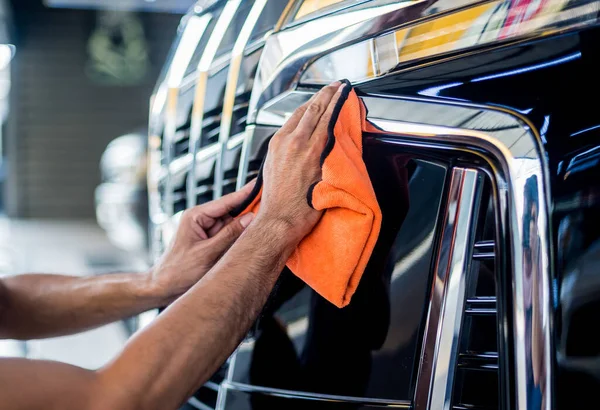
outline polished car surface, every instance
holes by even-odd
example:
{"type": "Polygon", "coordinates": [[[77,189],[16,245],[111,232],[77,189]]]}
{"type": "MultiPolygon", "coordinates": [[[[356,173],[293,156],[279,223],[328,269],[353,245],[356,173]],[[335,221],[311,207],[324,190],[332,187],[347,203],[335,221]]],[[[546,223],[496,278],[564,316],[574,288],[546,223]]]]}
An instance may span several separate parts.
{"type": "Polygon", "coordinates": [[[383,212],[383,231],[351,305],[341,310],[329,304],[286,269],[261,316],[242,345],[188,404],[199,409],[295,408],[538,409],[589,407],[600,384],[599,341],[592,329],[600,312],[600,280],[595,268],[599,253],[597,221],[600,125],[593,97],[597,88],[600,1],[579,0],[437,1],[336,0],[318,1],[200,1],[183,20],[174,47],[151,101],[149,200],[154,254],[159,254],[172,235],[182,210],[239,188],[257,173],[269,139],[292,111],[328,82],[347,77],[354,83],[378,132],[364,134],[364,158],[383,212]]]}

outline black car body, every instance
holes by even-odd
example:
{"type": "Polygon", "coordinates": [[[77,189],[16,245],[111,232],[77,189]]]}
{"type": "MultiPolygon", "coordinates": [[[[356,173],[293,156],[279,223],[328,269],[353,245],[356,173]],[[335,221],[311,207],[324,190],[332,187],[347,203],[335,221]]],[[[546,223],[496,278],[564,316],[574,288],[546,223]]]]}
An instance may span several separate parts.
{"type": "Polygon", "coordinates": [[[153,96],[150,125],[149,203],[154,254],[159,254],[174,232],[179,214],[185,209],[235,190],[255,175],[266,152],[267,141],[293,111],[323,85],[346,77],[353,83],[368,109],[368,119],[380,130],[364,135],[364,157],[384,217],[380,237],[359,287],[349,307],[338,309],[321,298],[289,272],[285,271],[254,329],[224,366],[188,403],[196,408],[240,409],[289,408],[362,409],[381,407],[428,409],[564,409],[596,407],[595,393],[600,384],[600,340],[596,329],[600,307],[599,239],[600,173],[600,116],[594,99],[598,91],[599,1],[576,0],[436,1],[337,0],[321,1],[201,1],[183,20],[173,51],[153,96]]]}

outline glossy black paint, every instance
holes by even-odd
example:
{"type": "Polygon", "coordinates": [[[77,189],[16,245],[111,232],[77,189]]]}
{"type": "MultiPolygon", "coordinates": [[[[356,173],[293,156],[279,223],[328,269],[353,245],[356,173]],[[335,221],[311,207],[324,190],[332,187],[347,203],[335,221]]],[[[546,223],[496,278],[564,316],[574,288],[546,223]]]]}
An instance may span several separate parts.
{"type": "Polygon", "coordinates": [[[554,346],[558,375],[555,382],[559,408],[584,408],[577,406],[589,405],[600,387],[600,339],[594,327],[600,318],[600,272],[597,268],[600,256],[600,213],[600,116],[595,98],[600,92],[598,46],[600,39],[600,29],[592,28],[581,32],[562,35],[540,40],[466,53],[440,64],[402,71],[358,87],[362,94],[386,94],[447,99],[506,107],[527,117],[540,133],[549,168],[554,275],[552,279],[554,298],[554,346]]]}
{"type": "Polygon", "coordinates": [[[400,153],[383,144],[365,146],[365,159],[383,214],[382,231],[370,262],[350,305],[343,309],[338,309],[313,291],[288,271],[284,271],[259,320],[251,339],[242,344],[235,358],[231,381],[255,386],[330,395],[377,399],[393,405],[412,398],[429,285],[436,230],[445,183],[447,165],[433,159],[400,153]]]}
{"type": "Polygon", "coordinates": [[[308,408],[321,410],[366,410],[387,408],[404,409],[410,409],[409,404],[398,404],[392,405],[384,403],[377,403],[361,402],[360,400],[352,401],[334,398],[317,398],[309,396],[291,395],[284,392],[246,391],[239,388],[225,388],[223,394],[225,403],[227,403],[226,408],[233,408],[239,410],[272,409],[303,410],[308,408]]]}

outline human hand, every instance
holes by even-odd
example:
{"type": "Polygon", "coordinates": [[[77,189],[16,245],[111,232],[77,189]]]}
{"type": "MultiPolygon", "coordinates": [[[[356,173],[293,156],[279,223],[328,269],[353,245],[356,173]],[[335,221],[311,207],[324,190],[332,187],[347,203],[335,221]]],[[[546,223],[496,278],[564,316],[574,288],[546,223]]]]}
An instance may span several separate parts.
{"type": "Polygon", "coordinates": [[[323,88],[306,103],[297,109],[278,132],[271,139],[263,171],[264,183],[260,209],[256,218],[284,225],[289,238],[298,242],[310,232],[321,216],[322,212],[315,210],[308,204],[307,195],[309,187],[321,179],[321,170],[320,157],[325,148],[328,135],[328,126],[335,106],[345,85],[337,81],[323,88]]]}
{"type": "Polygon", "coordinates": [[[167,250],[151,271],[149,277],[153,290],[169,301],[180,296],[204,276],[237,239],[255,216],[251,213],[235,219],[230,216],[229,212],[244,201],[254,186],[254,180],[239,191],[224,196],[216,200],[186,210],[181,217],[177,231],[167,250]]]}

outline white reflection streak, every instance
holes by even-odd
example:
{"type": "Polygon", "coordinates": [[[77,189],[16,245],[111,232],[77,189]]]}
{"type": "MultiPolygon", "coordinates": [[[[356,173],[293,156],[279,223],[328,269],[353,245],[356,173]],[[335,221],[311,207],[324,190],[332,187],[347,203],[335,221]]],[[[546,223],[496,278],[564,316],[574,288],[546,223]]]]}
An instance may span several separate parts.
{"type": "Polygon", "coordinates": [[[548,115],[544,116],[544,122],[540,130],[540,136],[544,144],[548,143],[545,136],[549,128],[550,121],[550,117],[551,116],[548,115]]]}
{"type": "Polygon", "coordinates": [[[229,1],[224,8],[212,34],[207,44],[201,59],[198,64],[198,71],[205,72],[209,70],[222,39],[238,7],[241,0],[229,1]]]}
{"type": "Polygon", "coordinates": [[[509,76],[523,73],[560,64],[574,60],[579,58],[582,56],[581,52],[577,52],[558,59],[552,60],[547,62],[525,67],[504,72],[481,77],[477,78],[471,80],[471,82],[477,82],[509,76]]]}
{"type": "Polygon", "coordinates": [[[446,89],[451,88],[462,85],[464,83],[462,82],[456,82],[448,84],[447,84],[428,88],[418,92],[418,94],[422,95],[433,96],[438,96],[439,92],[446,89]]]}
{"type": "Polygon", "coordinates": [[[391,280],[394,281],[400,277],[417,263],[426,253],[429,249],[434,233],[432,230],[420,243],[403,258],[398,261],[394,266],[394,269],[392,273],[391,280]]]}
{"type": "Polygon", "coordinates": [[[196,48],[212,16],[209,13],[200,17],[194,16],[190,17],[189,21],[185,29],[178,47],[173,59],[167,82],[169,88],[175,88],[179,86],[183,79],[184,74],[196,48]]]}
{"type": "MultiPolygon", "coordinates": [[[[326,35],[334,31],[338,31],[340,27],[348,27],[387,13],[412,5],[419,3],[417,2],[411,2],[409,3],[404,3],[373,7],[372,8],[353,11],[306,23],[306,26],[311,26],[311,38],[315,39],[326,35]]],[[[279,33],[279,44],[285,55],[288,55],[306,44],[306,38],[297,35],[296,30],[291,30],[279,33]]],[[[332,40],[321,44],[331,45],[336,46],[340,44],[339,40],[334,41],[332,40]]]]}
{"type": "Polygon", "coordinates": [[[600,128],[600,125],[596,125],[598,126],[595,126],[581,130],[570,135],[571,137],[576,136],[583,133],[596,129],[600,128]]]}
{"type": "Polygon", "coordinates": [[[308,327],[309,321],[306,316],[291,323],[287,326],[287,333],[291,340],[302,335],[306,334],[308,327]]]}
{"type": "Polygon", "coordinates": [[[166,80],[160,84],[156,93],[151,99],[151,116],[156,116],[160,114],[166,102],[168,93],[168,88],[176,88],[180,86],[185,72],[197,45],[213,15],[207,14],[201,17],[191,16],[180,41],[180,45],[177,50],[169,69],[166,80]]]}

